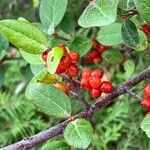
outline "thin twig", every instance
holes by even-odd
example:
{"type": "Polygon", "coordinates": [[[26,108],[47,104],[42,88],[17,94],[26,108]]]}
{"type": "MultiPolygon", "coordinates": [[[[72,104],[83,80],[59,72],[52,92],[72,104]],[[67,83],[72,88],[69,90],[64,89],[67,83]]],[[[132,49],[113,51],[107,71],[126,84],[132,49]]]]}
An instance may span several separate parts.
{"type": "Polygon", "coordinates": [[[128,89],[127,88],[127,93],[132,96],[136,99],[138,99],[140,101],[143,99],[136,93],[128,89]]]}
{"type": "MultiPolygon", "coordinates": [[[[92,117],[93,113],[94,113],[102,108],[115,101],[116,99],[116,98],[125,93],[127,93],[127,89],[128,90],[132,88],[139,83],[146,79],[150,78],[150,67],[138,74],[138,75],[124,83],[117,86],[111,93],[104,97],[100,98],[97,99],[97,102],[91,105],[90,109],[86,110],[85,110],[74,116],[73,115],[73,119],[82,118],[87,118],[92,117]]],[[[63,133],[63,131],[69,122],[73,120],[69,118],[70,119],[68,119],[61,123],[56,125],[56,126],[50,128],[37,134],[22,140],[18,142],[3,148],[3,150],[28,150],[32,148],[38,144],[42,142],[46,141],[58,135],[63,133]]]]}

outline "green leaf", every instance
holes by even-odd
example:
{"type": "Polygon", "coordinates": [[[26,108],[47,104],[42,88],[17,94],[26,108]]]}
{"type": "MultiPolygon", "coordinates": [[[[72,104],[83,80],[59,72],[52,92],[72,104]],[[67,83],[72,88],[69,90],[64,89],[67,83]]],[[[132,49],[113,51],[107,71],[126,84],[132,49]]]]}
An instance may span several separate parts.
{"type": "Polygon", "coordinates": [[[31,64],[30,63],[30,67],[33,74],[35,75],[42,70],[43,70],[44,66],[44,64],[35,65],[31,64]]]}
{"type": "Polygon", "coordinates": [[[111,49],[102,53],[102,56],[106,62],[106,63],[111,64],[117,64],[121,62],[123,57],[120,51],[119,50],[111,49]]]}
{"type": "Polygon", "coordinates": [[[43,25],[48,29],[52,31],[60,22],[62,19],[65,13],[67,6],[68,0],[41,0],[40,7],[40,18],[43,25]]]}
{"type": "Polygon", "coordinates": [[[70,44],[69,48],[71,51],[75,51],[79,52],[80,56],[84,56],[90,49],[92,47],[92,43],[91,39],[88,38],[83,36],[76,36],[72,43],[70,44]]]}
{"type": "Polygon", "coordinates": [[[47,40],[45,36],[38,28],[27,22],[23,21],[14,20],[8,19],[9,20],[4,20],[0,21],[0,33],[2,33],[13,45],[22,50],[32,54],[39,54],[43,52],[46,48],[47,44],[47,40]]]}
{"type": "Polygon", "coordinates": [[[138,31],[140,40],[139,44],[135,47],[132,48],[137,51],[142,51],[146,50],[146,49],[148,45],[148,41],[147,37],[143,31],[139,30],[138,31]]]}
{"type": "Polygon", "coordinates": [[[35,105],[43,112],[51,116],[57,117],[59,118],[63,118],[70,117],[71,111],[71,106],[69,98],[65,93],[51,85],[39,83],[35,83],[31,82],[30,83],[27,88],[26,93],[26,97],[31,100],[32,100],[35,105]]]}
{"type": "Polygon", "coordinates": [[[135,70],[135,65],[133,61],[131,60],[126,60],[124,64],[125,76],[127,78],[131,77],[131,74],[132,76],[135,70]]]}
{"type": "Polygon", "coordinates": [[[91,125],[90,122],[84,119],[77,119],[74,121],[70,122],[67,126],[64,131],[64,137],[67,143],[72,146],[75,147],[82,149],[86,149],[90,144],[92,140],[92,136],[93,130],[91,125]]]}
{"type": "Polygon", "coordinates": [[[115,23],[110,25],[102,27],[101,28],[97,36],[98,41],[102,44],[105,45],[115,45],[123,43],[122,37],[121,34],[121,28],[122,24],[120,23],[115,23]]]}
{"type": "Polygon", "coordinates": [[[31,64],[43,64],[43,63],[42,59],[41,54],[33,54],[26,52],[22,50],[19,50],[22,56],[25,60],[27,62],[31,64]]]}
{"type": "Polygon", "coordinates": [[[122,25],[122,31],[121,29],[122,34],[122,37],[125,43],[130,47],[136,47],[139,43],[140,41],[139,36],[136,25],[130,20],[127,19],[127,21],[126,19],[122,25]]]}
{"type": "Polygon", "coordinates": [[[63,141],[58,141],[54,140],[56,141],[50,141],[45,144],[41,149],[42,150],[70,150],[70,147],[63,141]]]}
{"type": "Polygon", "coordinates": [[[80,17],[78,21],[79,25],[83,27],[84,27],[88,28],[86,27],[99,26],[103,26],[108,25],[114,22],[115,22],[117,14],[117,8],[119,0],[95,0],[91,2],[86,8],[80,17]]]}
{"type": "Polygon", "coordinates": [[[2,59],[6,54],[9,47],[9,43],[7,39],[1,34],[0,35],[0,59],[2,59]]]}
{"type": "Polygon", "coordinates": [[[150,22],[150,0],[134,0],[135,5],[138,11],[143,18],[148,22],[150,22]]]}
{"type": "Polygon", "coordinates": [[[48,53],[47,59],[47,63],[48,71],[50,74],[54,74],[56,71],[61,59],[63,56],[64,51],[61,49],[63,48],[55,47],[48,53]]]}
{"type": "Polygon", "coordinates": [[[5,76],[5,68],[4,67],[0,65],[0,87],[3,85],[5,76]]]}
{"type": "Polygon", "coordinates": [[[141,129],[145,132],[149,139],[150,137],[150,115],[147,115],[143,120],[140,125],[141,129]]]}
{"type": "Polygon", "coordinates": [[[119,0],[119,8],[120,8],[127,11],[128,10],[130,10],[134,8],[135,6],[133,0],[119,0]]]}

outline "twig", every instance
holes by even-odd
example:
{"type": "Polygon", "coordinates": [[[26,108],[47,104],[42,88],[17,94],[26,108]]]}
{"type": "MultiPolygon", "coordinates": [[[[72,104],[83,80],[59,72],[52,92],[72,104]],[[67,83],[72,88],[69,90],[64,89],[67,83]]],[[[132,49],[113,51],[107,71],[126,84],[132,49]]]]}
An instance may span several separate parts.
{"type": "Polygon", "coordinates": [[[89,109],[90,105],[84,98],[80,93],[80,92],[75,86],[73,82],[76,80],[73,81],[72,78],[69,77],[65,75],[61,75],[62,78],[68,83],[69,83],[70,86],[72,91],[74,94],[78,99],[79,100],[82,102],[85,108],[85,109],[89,109]]]}
{"type": "MultiPolygon", "coordinates": [[[[111,103],[111,102],[115,101],[116,98],[125,93],[127,93],[127,90],[131,89],[133,87],[144,80],[150,78],[150,67],[140,73],[136,76],[128,81],[116,87],[111,93],[104,97],[98,99],[97,102],[91,105],[90,109],[86,110],[83,111],[75,116],[73,116],[74,119],[81,118],[88,118],[92,116],[94,112],[95,112],[111,103]]],[[[39,133],[28,138],[22,140],[16,143],[11,145],[4,148],[2,149],[5,150],[28,150],[40,143],[48,140],[58,135],[63,133],[63,131],[67,125],[71,120],[72,119],[67,119],[67,120],[57,125],[39,133]]]]}
{"type": "Polygon", "coordinates": [[[127,89],[127,91],[126,89],[127,93],[140,101],[143,99],[139,96],[139,95],[132,91],[127,89]]]}

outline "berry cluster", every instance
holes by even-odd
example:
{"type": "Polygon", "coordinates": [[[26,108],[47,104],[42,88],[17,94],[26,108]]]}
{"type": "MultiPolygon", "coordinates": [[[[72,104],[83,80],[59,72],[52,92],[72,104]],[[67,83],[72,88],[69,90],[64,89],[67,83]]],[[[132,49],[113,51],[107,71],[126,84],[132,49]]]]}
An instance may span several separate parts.
{"type": "Polygon", "coordinates": [[[102,45],[99,43],[98,42],[95,38],[93,41],[93,45],[89,52],[86,54],[85,59],[86,64],[97,64],[102,62],[102,59],[103,61],[101,54],[102,56],[102,53],[110,48],[111,47],[102,45]]]}
{"type": "Polygon", "coordinates": [[[146,24],[142,25],[142,26],[141,30],[148,36],[146,37],[150,37],[150,24],[146,24]]]}
{"type": "Polygon", "coordinates": [[[141,105],[145,108],[149,110],[150,108],[150,84],[149,84],[145,86],[144,89],[144,94],[145,98],[141,101],[141,105]]]}
{"type": "Polygon", "coordinates": [[[108,93],[112,92],[113,88],[112,83],[107,81],[101,81],[102,78],[104,73],[103,72],[102,70],[97,69],[92,71],[91,69],[87,68],[88,69],[84,69],[81,76],[81,84],[84,89],[90,92],[90,94],[92,98],[96,98],[101,96],[102,92],[104,93],[108,93]]]}
{"type": "MultiPolygon", "coordinates": [[[[79,68],[78,68],[77,64],[79,60],[79,54],[76,52],[68,52],[64,45],[58,45],[58,47],[62,48],[62,49],[64,53],[63,52],[63,57],[61,59],[56,71],[56,74],[66,73],[65,74],[71,77],[77,77],[79,72],[79,68]]],[[[43,51],[42,58],[45,63],[47,60],[47,55],[50,50],[48,47],[44,53],[43,51]]]]}

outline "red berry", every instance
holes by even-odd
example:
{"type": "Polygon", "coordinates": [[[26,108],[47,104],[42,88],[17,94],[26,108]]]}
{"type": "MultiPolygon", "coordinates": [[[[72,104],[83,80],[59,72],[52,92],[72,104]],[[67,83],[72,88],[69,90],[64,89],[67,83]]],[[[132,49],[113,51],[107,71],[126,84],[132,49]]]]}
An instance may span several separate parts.
{"type": "Polygon", "coordinates": [[[100,97],[102,92],[98,89],[92,89],[90,92],[91,97],[94,98],[100,97]]]}
{"type": "Polygon", "coordinates": [[[87,78],[82,78],[81,81],[81,85],[82,85],[84,89],[89,90],[93,89],[92,88],[89,83],[89,79],[87,78]]]}
{"type": "Polygon", "coordinates": [[[104,72],[101,70],[97,69],[93,71],[92,70],[91,77],[96,78],[100,78],[100,80],[103,76],[104,72]]]}
{"type": "Polygon", "coordinates": [[[148,84],[148,85],[144,87],[144,96],[146,97],[150,97],[150,84],[148,84]]]}
{"type": "Polygon", "coordinates": [[[150,37],[150,24],[146,24],[142,25],[142,28],[141,28],[143,32],[148,36],[146,37],[150,37]]]}
{"type": "Polygon", "coordinates": [[[79,72],[78,66],[76,64],[72,64],[66,71],[66,74],[71,77],[77,77],[79,72]]]}
{"type": "Polygon", "coordinates": [[[149,109],[150,109],[150,97],[146,97],[148,98],[144,98],[141,102],[141,104],[144,108],[149,109]]]}
{"type": "Polygon", "coordinates": [[[69,52],[68,54],[71,58],[73,62],[73,63],[77,63],[79,60],[79,53],[77,52],[69,52]]]}
{"type": "Polygon", "coordinates": [[[101,53],[109,49],[111,47],[103,45],[99,44],[100,45],[97,45],[96,49],[97,49],[99,53],[101,53]]]}
{"type": "Polygon", "coordinates": [[[45,63],[47,60],[47,56],[50,50],[50,48],[47,48],[42,54],[42,59],[45,63]]]}
{"type": "Polygon", "coordinates": [[[87,68],[83,70],[82,74],[82,78],[85,78],[86,79],[90,78],[92,72],[90,68],[87,68]]]}
{"type": "Polygon", "coordinates": [[[112,92],[113,88],[112,83],[107,81],[103,81],[101,84],[101,87],[100,88],[103,93],[108,93],[112,92]]]}
{"type": "Polygon", "coordinates": [[[91,77],[89,80],[89,82],[92,88],[99,88],[101,84],[101,82],[100,78],[95,78],[91,77]]]}

